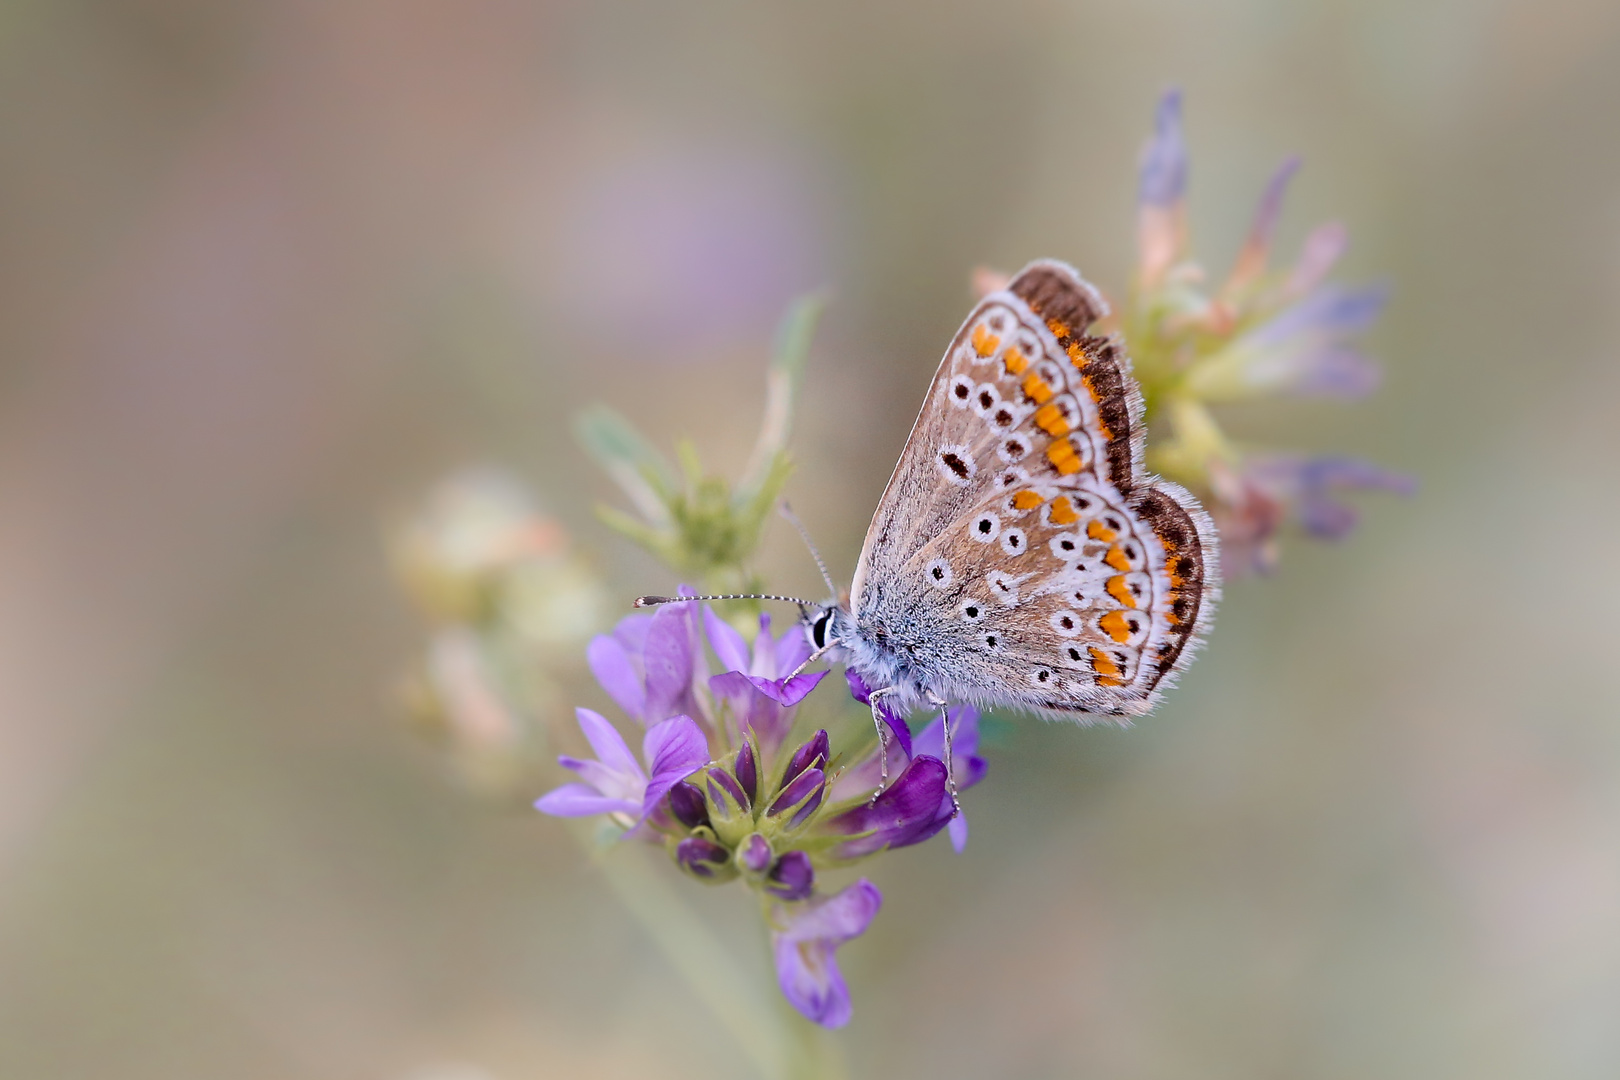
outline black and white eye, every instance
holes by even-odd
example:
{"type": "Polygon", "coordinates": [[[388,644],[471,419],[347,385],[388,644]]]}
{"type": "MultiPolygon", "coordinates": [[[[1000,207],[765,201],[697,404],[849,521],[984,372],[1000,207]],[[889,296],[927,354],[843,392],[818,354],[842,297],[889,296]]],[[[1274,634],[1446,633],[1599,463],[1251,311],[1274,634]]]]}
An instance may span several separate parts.
{"type": "Polygon", "coordinates": [[[1049,542],[1049,548],[1054,556],[1063,560],[1067,560],[1080,549],[1080,539],[1078,535],[1073,533],[1062,533],[1053,537],[1049,542]]]}
{"type": "Polygon", "coordinates": [[[981,622],[985,617],[987,612],[987,606],[981,601],[970,598],[962,602],[960,609],[964,620],[971,623],[981,622]]]}
{"type": "Polygon", "coordinates": [[[995,634],[987,634],[983,639],[987,647],[993,650],[1000,648],[1000,638],[995,634]]]}
{"type": "Polygon", "coordinates": [[[1027,548],[1027,540],[1023,529],[1011,528],[1003,532],[1000,537],[1000,544],[1004,552],[1011,556],[1022,555],[1027,548]]]}
{"type": "Polygon", "coordinates": [[[999,441],[997,447],[997,455],[1004,463],[1013,464],[1022,460],[1030,453],[1031,447],[1030,440],[1023,436],[1014,434],[999,441]]]}
{"type": "Polygon", "coordinates": [[[989,418],[992,411],[1003,402],[995,385],[987,382],[978,384],[974,389],[971,404],[975,412],[982,417],[989,418]]]}
{"type": "Polygon", "coordinates": [[[987,544],[995,540],[1000,532],[1001,523],[997,515],[987,512],[977,516],[970,522],[969,533],[974,540],[987,544]]]}
{"type": "Polygon", "coordinates": [[[1042,689],[1055,688],[1056,682],[1052,669],[1042,667],[1036,669],[1029,674],[1033,684],[1042,689]]]}
{"type": "Polygon", "coordinates": [[[936,453],[936,465],[941,475],[950,483],[956,486],[966,486],[975,475],[977,466],[966,446],[961,444],[947,444],[939,448],[936,453]]]}
{"type": "Polygon", "coordinates": [[[1016,427],[1022,416],[1022,411],[1004,402],[987,411],[986,418],[993,427],[1005,431],[1016,427]]]}
{"type": "Polygon", "coordinates": [[[1083,663],[1085,659],[1085,655],[1078,646],[1071,645],[1065,648],[1064,653],[1065,657],[1072,663],[1078,664],[1083,663]]]}
{"type": "Polygon", "coordinates": [[[1082,619],[1078,613],[1069,609],[1061,609],[1050,616],[1049,623],[1055,632],[1063,637],[1075,637],[1082,631],[1082,619]]]}
{"type": "Polygon", "coordinates": [[[952,583],[954,579],[954,574],[949,562],[943,558],[937,558],[929,563],[924,569],[925,577],[930,585],[942,590],[947,589],[952,583]]]}
{"type": "Polygon", "coordinates": [[[975,388],[975,383],[970,377],[964,374],[959,374],[951,380],[947,395],[952,405],[958,408],[966,408],[971,404],[975,388]]]}
{"type": "Polygon", "coordinates": [[[1006,606],[1016,606],[1019,600],[1019,583],[1030,575],[1026,575],[1016,577],[1004,571],[997,570],[989,573],[986,578],[992,598],[1006,606]]]}

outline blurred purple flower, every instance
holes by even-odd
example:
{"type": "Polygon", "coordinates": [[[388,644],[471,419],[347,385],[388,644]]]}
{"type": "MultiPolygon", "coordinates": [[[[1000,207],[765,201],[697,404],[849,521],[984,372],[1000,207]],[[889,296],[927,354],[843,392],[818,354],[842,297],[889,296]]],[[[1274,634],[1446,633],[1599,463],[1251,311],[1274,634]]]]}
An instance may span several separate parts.
{"type": "Polygon", "coordinates": [[[852,1010],[848,989],[836,961],[836,948],[865,932],[882,905],[880,890],[863,878],[833,896],[793,905],[777,905],[774,910],[773,949],[781,991],[798,1011],[817,1024],[831,1028],[843,1027],[851,1018],[852,1010]]]}
{"type": "Polygon", "coordinates": [[[576,709],[579,725],[597,756],[593,761],[561,755],[559,763],[578,774],[584,782],[565,785],[537,799],[534,807],[550,815],[572,817],[614,812],[633,817],[636,825],[645,819],[675,784],[698,770],[709,761],[709,748],[703,733],[688,716],[675,716],[654,725],[645,733],[643,744],[644,771],[612,724],[591,709],[576,709]]]}
{"type": "Polygon", "coordinates": [[[1353,529],[1358,517],[1356,509],[1334,497],[1337,492],[1349,490],[1380,490],[1406,496],[1415,492],[1416,480],[1358,459],[1335,456],[1308,458],[1299,455],[1277,454],[1246,457],[1240,472],[1216,470],[1217,517],[1222,539],[1222,556],[1228,573],[1269,572],[1276,564],[1275,533],[1291,516],[1313,537],[1339,540],[1353,529]]]}

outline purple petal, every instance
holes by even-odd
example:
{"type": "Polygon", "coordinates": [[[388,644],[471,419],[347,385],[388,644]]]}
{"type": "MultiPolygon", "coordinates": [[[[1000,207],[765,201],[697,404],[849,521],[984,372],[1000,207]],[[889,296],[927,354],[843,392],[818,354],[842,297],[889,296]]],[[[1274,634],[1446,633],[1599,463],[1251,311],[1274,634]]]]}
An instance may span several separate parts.
{"type": "MultiPolygon", "coordinates": [[[[987,772],[987,762],[976,753],[980,739],[978,710],[970,705],[960,705],[950,710],[953,740],[952,764],[958,791],[964,791],[981,781],[987,772]]],[[[915,739],[916,754],[944,759],[943,723],[937,717],[915,739]]]]}
{"type": "Polygon", "coordinates": [[[1188,156],[1182,134],[1181,113],[1181,95],[1179,89],[1172,89],[1163,95],[1156,110],[1154,135],[1143,151],[1139,171],[1139,201],[1142,206],[1169,207],[1180,201],[1185,192],[1188,164],[1188,156]]]}
{"type": "Polygon", "coordinates": [[[623,642],[616,635],[598,635],[592,639],[587,648],[587,660],[593,674],[601,686],[626,713],[640,721],[645,714],[646,694],[641,674],[623,642]]]}
{"type": "Polygon", "coordinates": [[[1387,491],[1410,496],[1417,486],[1411,477],[1389,471],[1355,458],[1316,458],[1306,463],[1301,472],[1300,521],[1309,533],[1328,539],[1339,539],[1351,532],[1358,518],[1355,509],[1330,497],[1329,492],[1344,488],[1387,491]]]}
{"type": "Polygon", "coordinates": [[[802,805],[793,815],[784,828],[790,830],[797,829],[815,813],[825,799],[827,788],[825,783],[817,788],[811,798],[802,805]]]}
{"type": "Polygon", "coordinates": [[[840,1027],[848,1023],[852,1013],[848,989],[836,962],[836,947],[864,932],[881,907],[882,895],[868,880],[861,879],[831,898],[809,902],[795,909],[777,908],[780,917],[788,921],[784,928],[772,932],[773,948],[781,991],[791,1004],[807,1018],[825,1027],[840,1027]]]}
{"type": "Polygon", "coordinates": [[[1257,279],[1264,271],[1267,263],[1274,231],[1288,183],[1300,165],[1299,157],[1291,157],[1285,161],[1273,176],[1262,197],[1245,243],[1239,254],[1223,293],[1229,299],[1257,279]]]}
{"type": "Polygon", "coordinates": [[[1382,373],[1378,364],[1370,358],[1354,349],[1329,347],[1314,352],[1300,361],[1296,392],[1302,395],[1354,399],[1367,396],[1381,383],[1382,373]]]}
{"type": "Polygon", "coordinates": [[[801,701],[812,691],[829,672],[821,671],[813,673],[804,673],[784,681],[767,679],[760,676],[748,676],[750,682],[762,693],[786,707],[797,705],[801,701]]]}
{"type": "Polygon", "coordinates": [[[767,880],[766,891],[782,900],[795,901],[806,899],[811,895],[814,885],[814,873],[810,858],[802,851],[794,850],[782,856],[771,869],[767,880]]]}
{"type": "Polygon", "coordinates": [[[1348,243],[1348,232],[1341,223],[1331,222],[1315,228],[1306,238],[1300,256],[1290,274],[1283,295],[1290,297],[1306,296],[1319,285],[1346,250],[1348,243]]]}
{"type": "Polygon", "coordinates": [[[615,812],[638,814],[641,806],[632,801],[604,796],[588,785],[575,783],[562,786],[540,797],[534,804],[536,809],[553,816],[576,817],[615,812]]]}
{"type": "Polygon", "coordinates": [[[746,669],[749,674],[774,679],[786,673],[777,667],[775,641],[771,633],[771,620],[768,613],[760,612],[758,631],[754,639],[750,663],[746,669]]]}
{"type": "Polygon", "coordinates": [[[631,753],[623,738],[612,724],[592,709],[576,708],[577,722],[596,755],[598,761],[607,769],[617,774],[644,777],[640,764],[631,753]]]}
{"type": "Polygon", "coordinates": [[[643,750],[651,773],[644,799],[644,812],[649,812],[674,784],[702,768],[710,760],[707,742],[702,731],[691,718],[683,715],[670,718],[657,724],[646,733],[643,750]]]}
{"type": "Polygon", "coordinates": [[[825,778],[824,773],[818,768],[809,768],[802,772],[784,788],[766,811],[768,816],[775,816],[799,804],[821,788],[825,778]]]}
{"type": "Polygon", "coordinates": [[[784,633],[782,637],[775,642],[775,676],[785,676],[794,671],[812,655],[812,648],[803,624],[795,622],[784,633]]]}
{"type": "Polygon", "coordinates": [[[942,800],[946,800],[946,772],[943,762],[927,755],[914,758],[903,774],[872,803],[863,803],[828,820],[824,827],[826,831],[855,837],[834,849],[835,857],[849,859],[858,858],[884,849],[907,846],[928,839],[949,821],[947,801],[945,817],[941,815],[942,800]]]}
{"type": "Polygon", "coordinates": [[[948,834],[954,851],[959,854],[964,852],[968,837],[968,825],[965,813],[958,811],[955,817],[950,820],[948,827],[948,834]]]}
{"type": "Polygon", "coordinates": [[[1298,335],[1309,335],[1327,340],[1340,339],[1365,331],[1371,327],[1387,304],[1390,290],[1384,286],[1374,286],[1356,290],[1339,287],[1325,287],[1317,290],[1247,336],[1250,344],[1261,348],[1278,345],[1298,335]]]}
{"type": "Polygon", "coordinates": [[[791,728],[793,712],[759,691],[749,676],[739,672],[727,672],[709,679],[711,691],[725,699],[740,730],[753,733],[763,753],[768,757],[773,755],[791,728]]]}
{"type": "Polygon", "coordinates": [[[705,627],[710,645],[724,668],[729,671],[747,671],[749,667],[747,647],[741,635],[705,604],[702,609],[705,627]]]}
{"type": "Polygon", "coordinates": [[[688,604],[670,604],[661,607],[655,615],[647,636],[644,655],[646,675],[647,708],[646,717],[649,722],[657,722],[678,713],[690,693],[693,664],[689,626],[690,616],[688,604]]]}

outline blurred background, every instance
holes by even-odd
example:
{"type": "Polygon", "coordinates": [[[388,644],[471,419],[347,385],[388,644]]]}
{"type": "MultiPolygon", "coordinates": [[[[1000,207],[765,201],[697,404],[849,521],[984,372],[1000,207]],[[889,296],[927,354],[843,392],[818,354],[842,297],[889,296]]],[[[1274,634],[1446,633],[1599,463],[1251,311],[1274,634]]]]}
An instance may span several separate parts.
{"type": "MultiPolygon", "coordinates": [[[[1318,220],[1350,225],[1346,280],[1389,279],[1396,298],[1370,343],[1388,370],[1371,401],[1228,413],[1236,431],[1283,446],[1356,453],[1420,477],[1417,498],[1368,497],[1362,529],[1340,546],[1292,542],[1276,575],[1231,586],[1208,649],[1161,712],[1128,732],[1017,722],[999,727],[965,855],[938,841],[873,865],[887,902],[870,935],[843,950],[857,1018],[835,1041],[855,1077],[1606,1078],[1620,1074],[1620,725],[1616,469],[1620,459],[1620,6],[1601,0],[1369,2],[621,3],[442,0],[18,0],[0,13],[0,1077],[428,1080],[751,1075],[750,1066],[638,930],[561,827],[512,800],[475,798],[401,721],[392,689],[426,632],[390,579],[384,535],[448,471],[491,460],[515,469],[608,583],[611,610],[674,581],[591,517],[613,493],[569,433],[578,408],[608,398],[663,444],[691,432],[708,462],[740,462],[753,442],[772,325],[795,293],[827,285],[834,296],[809,362],[788,492],[844,581],[931,371],[971,301],[971,269],[1060,256],[1117,295],[1133,263],[1135,163],[1163,87],[1185,88],[1195,243],[1206,266],[1225,269],[1264,180],[1288,152],[1305,155],[1280,235],[1285,258],[1318,220]]],[[[747,897],[676,880],[749,963],[767,963],[747,897]]],[[[761,571],[777,590],[821,589],[796,537],[774,524],[761,571]]],[[[562,699],[604,701],[576,670],[562,699]]]]}

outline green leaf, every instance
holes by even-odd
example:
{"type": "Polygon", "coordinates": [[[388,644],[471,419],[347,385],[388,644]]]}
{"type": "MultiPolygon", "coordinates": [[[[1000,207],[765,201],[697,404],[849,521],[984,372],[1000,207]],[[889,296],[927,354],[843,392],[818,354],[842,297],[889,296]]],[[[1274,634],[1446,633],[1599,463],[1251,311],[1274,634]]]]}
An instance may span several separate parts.
{"type": "Polygon", "coordinates": [[[680,490],[680,482],[667,462],[626,418],[606,405],[596,404],[585,409],[576,419],[576,434],[583,446],[625,493],[646,519],[656,525],[666,525],[670,519],[668,503],[680,490]]]}
{"type": "Polygon", "coordinates": [[[806,360],[816,325],[827,304],[827,292],[821,291],[800,297],[791,305],[778,326],[767,381],[767,394],[763,420],[756,444],[737,488],[740,501],[751,500],[775,467],[776,456],[784,449],[791,431],[792,415],[806,360]]]}

